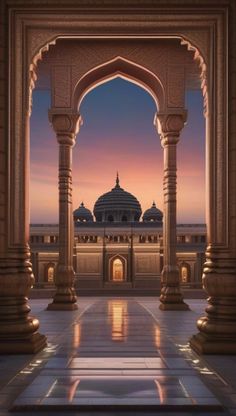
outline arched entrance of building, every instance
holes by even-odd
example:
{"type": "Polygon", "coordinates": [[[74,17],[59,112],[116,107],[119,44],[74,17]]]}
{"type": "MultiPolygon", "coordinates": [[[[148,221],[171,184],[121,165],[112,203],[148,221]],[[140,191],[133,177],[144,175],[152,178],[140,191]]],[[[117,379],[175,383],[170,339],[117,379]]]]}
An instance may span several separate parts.
{"type": "Polygon", "coordinates": [[[112,280],[115,282],[122,282],[124,279],[124,274],[123,265],[122,261],[118,258],[117,258],[113,260],[112,267],[112,280]]]}
{"type": "Polygon", "coordinates": [[[190,265],[186,262],[182,262],[179,267],[180,267],[180,278],[182,283],[188,283],[190,281],[191,277],[191,270],[190,265]]]}
{"type": "Polygon", "coordinates": [[[55,275],[55,265],[54,263],[50,263],[46,265],[45,270],[46,274],[45,272],[45,280],[47,283],[52,284],[54,283],[55,275]]]}
{"type": "Polygon", "coordinates": [[[110,273],[109,271],[110,277],[110,281],[114,283],[121,283],[125,281],[126,281],[127,267],[125,258],[119,255],[116,255],[112,257],[109,262],[110,263],[109,267],[110,273]]]}
{"type": "MultiPolygon", "coordinates": [[[[78,4],[79,13],[75,14],[68,8],[67,20],[60,19],[56,22],[55,18],[67,9],[39,13],[35,2],[24,14],[24,8],[7,5],[5,12],[10,26],[6,29],[6,41],[12,46],[9,56],[5,58],[9,70],[4,73],[6,80],[9,73],[9,96],[5,100],[3,121],[8,120],[9,125],[3,128],[6,146],[3,150],[3,164],[7,167],[3,179],[3,216],[1,220],[1,300],[4,312],[1,317],[3,340],[0,347],[2,352],[9,351],[9,316],[14,317],[14,331],[16,338],[13,344],[14,334],[10,336],[13,351],[35,352],[45,346],[45,339],[37,333],[39,324],[36,319],[29,318],[26,298],[33,281],[28,243],[29,239],[28,179],[29,163],[29,118],[31,102],[31,91],[34,83],[37,61],[45,51],[61,37],[79,38],[83,48],[74,69],[58,59],[54,69],[55,86],[50,117],[60,146],[60,191],[62,196],[60,212],[61,224],[61,259],[58,269],[66,269],[67,288],[63,291],[62,276],[57,277],[58,290],[53,302],[56,310],[56,304],[66,304],[72,309],[76,307],[76,297],[73,288],[72,242],[71,181],[71,156],[76,134],[81,123],[77,105],[83,95],[94,82],[114,74],[116,70],[139,82],[155,95],[159,103],[159,112],[155,121],[164,146],[167,175],[169,177],[168,167],[175,172],[176,166],[174,152],[185,118],[182,86],[184,82],[183,73],[175,61],[165,63],[164,52],[158,54],[156,49],[159,39],[179,39],[195,53],[194,57],[200,64],[202,85],[205,101],[207,156],[207,213],[208,243],[203,279],[210,303],[206,316],[198,321],[199,334],[191,340],[191,345],[200,352],[236,352],[234,307],[236,298],[235,279],[235,253],[236,241],[235,218],[236,201],[235,192],[228,192],[234,185],[235,152],[231,152],[235,137],[234,123],[230,124],[228,104],[231,92],[227,82],[228,64],[230,59],[231,70],[235,64],[234,57],[229,58],[226,29],[229,6],[223,3],[220,8],[209,2],[206,14],[196,7],[196,13],[192,13],[191,5],[182,6],[174,22],[172,10],[158,5],[154,6],[155,12],[150,20],[145,20],[142,7],[138,7],[137,14],[130,20],[130,14],[108,7],[112,18],[106,19],[99,13],[95,22],[78,4]],[[95,40],[95,48],[81,42],[86,38],[95,40]],[[122,45],[115,49],[114,39],[122,39],[122,45]],[[160,83],[157,73],[162,68],[165,72],[160,83]],[[124,69],[118,65],[127,65],[127,61],[136,63],[124,69]],[[98,39],[107,39],[111,44],[99,43],[98,39]],[[98,76],[98,72],[106,69],[108,73],[98,76]],[[118,67],[111,70],[114,61],[118,67]],[[83,22],[86,17],[86,30],[83,22]]],[[[166,176],[165,186],[167,190],[165,217],[172,221],[175,216],[175,177],[170,187],[166,176]],[[171,204],[168,192],[172,193],[173,199],[171,204]]],[[[170,241],[174,242],[174,223],[166,222],[164,247],[171,247],[170,241]]],[[[165,283],[173,270],[170,266],[175,263],[174,251],[168,250],[171,254],[165,266],[165,283]]],[[[172,302],[168,299],[168,305],[182,303],[178,292],[177,299],[173,293],[172,302]]],[[[176,55],[168,53],[169,57],[176,59],[176,55]]],[[[162,305],[167,294],[164,289],[162,305]]]]}

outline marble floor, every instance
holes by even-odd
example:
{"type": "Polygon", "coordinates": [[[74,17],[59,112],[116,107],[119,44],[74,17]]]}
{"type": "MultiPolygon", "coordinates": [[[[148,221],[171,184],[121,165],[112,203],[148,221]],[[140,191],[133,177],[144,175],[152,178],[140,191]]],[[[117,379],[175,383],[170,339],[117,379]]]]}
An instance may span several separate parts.
{"type": "Polygon", "coordinates": [[[45,350],[34,356],[0,356],[0,416],[7,415],[10,410],[13,415],[21,414],[36,415],[54,414],[105,415],[147,415],[155,414],[176,415],[184,414],[188,416],[197,413],[202,416],[236,414],[236,356],[208,356],[200,357],[189,349],[188,339],[196,330],[196,319],[204,312],[205,300],[188,300],[191,311],[163,312],[158,309],[158,300],[152,297],[134,298],[94,298],[79,298],[79,310],[70,312],[46,311],[48,300],[31,300],[32,313],[41,320],[41,332],[47,335],[48,346],[45,350]]]}

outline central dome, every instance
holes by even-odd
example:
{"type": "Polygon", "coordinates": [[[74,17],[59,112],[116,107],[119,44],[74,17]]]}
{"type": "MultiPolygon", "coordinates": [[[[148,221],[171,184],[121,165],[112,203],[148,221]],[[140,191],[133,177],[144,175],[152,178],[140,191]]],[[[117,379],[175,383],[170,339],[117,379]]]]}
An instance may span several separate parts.
{"type": "Polygon", "coordinates": [[[104,194],[99,197],[94,206],[94,214],[97,222],[130,222],[139,221],[142,212],[140,203],[135,196],[121,188],[119,182],[119,177],[117,173],[116,183],[115,187],[111,191],[104,194]]]}

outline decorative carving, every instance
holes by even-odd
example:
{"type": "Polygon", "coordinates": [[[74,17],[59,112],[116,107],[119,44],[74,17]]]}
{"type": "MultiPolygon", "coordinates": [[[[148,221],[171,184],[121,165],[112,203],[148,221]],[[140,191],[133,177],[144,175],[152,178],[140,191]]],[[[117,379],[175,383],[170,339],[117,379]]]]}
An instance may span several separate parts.
{"type": "MultiPolygon", "coordinates": [[[[204,99],[204,110],[203,112],[205,117],[207,116],[209,109],[208,91],[207,84],[207,66],[202,53],[191,43],[187,40],[183,39],[181,42],[182,45],[187,45],[187,47],[189,51],[193,51],[195,52],[194,56],[194,60],[198,63],[200,70],[201,87],[204,99]]],[[[203,42],[199,42],[203,50],[204,49],[203,42]]],[[[209,59],[208,54],[206,54],[208,58],[208,66],[209,64],[209,59]]],[[[208,41],[207,44],[208,46],[208,41]]]]}
{"type": "Polygon", "coordinates": [[[168,137],[168,143],[171,142],[169,141],[177,143],[180,132],[184,126],[187,116],[187,111],[185,110],[180,110],[179,113],[174,114],[168,113],[157,113],[155,116],[154,121],[154,125],[155,125],[163,143],[164,144],[168,137]]]}
{"type": "Polygon", "coordinates": [[[57,134],[58,141],[62,144],[65,142],[65,143],[70,144],[70,140],[72,140],[71,145],[75,144],[74,143],[75,137],[76,135],[79,131],[79,129],[82,124],[82,118],[80,114],[76,113],[61,113],[57,112],[56,113],[54,109],[49,111],[49,119],[52,124],[54,130],[57,134]]]}
{"type": "Polygon", "coordinates": [[[60,65],[58,66],[53,66],[52,71],[52,92],[53,90],[52,98],[53,96],[52,105],[55,107],[70,107],[71,103],[71,67],[67,65],[60,65]]]}
{"type": "Polygon", "coordinates": [[[185,81],[184,66],[176,65],[168,65],[168,75],[167,82],[166,86],[168,91],[168,99],[167,103],[168,107],[177,108],[179,108],[184,107],[185,97],[185,81]]]}

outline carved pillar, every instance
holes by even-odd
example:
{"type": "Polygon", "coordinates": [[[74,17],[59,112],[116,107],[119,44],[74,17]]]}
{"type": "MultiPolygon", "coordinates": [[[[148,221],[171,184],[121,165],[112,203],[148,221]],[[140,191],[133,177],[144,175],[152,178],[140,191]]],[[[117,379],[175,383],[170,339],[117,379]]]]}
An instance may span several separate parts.
{"type": "Polygon", "coordinates": [[[77,309],[77,300],[74,285],[73,253],[74,239],[73,206],[72,208],[72,149],[75,143],[76,134],[78,133],[81,122],[81,117],[76,113],[61,114],[57,113],[49,112],[49,118],[56,133],[59,146],[59,259],[56,274],[55,285],[56,283],[56,292],[54,296],[53,302],[48,305],[48,310],[72,310],[77,309]]]}
{"type": "MultiPolygon", "coordinates": [[[[225,183],[220,184],[220,177],[223,177],[223,168],[219,169],[215,159],[216,157],[210,146],[214,140],[210,140],[214,135],[214,112],[210,111],[206,116],[207,161],[207,225],[208,243],[205,255],[206,259],[203,270],[203,286],[208,295],[208,305],[205,310],[207,315],[198,319],[197,327],[200,332],[190,338],[190,346],[199,353],[208,354],[236,354],[236,231],[235,212],[236,204],[231,202],[235,197],[235,181],[236,151],[229,151],[230,157],[227,161],[228,165],[229,197],[227,197],[227,187],[225,183]],[[226,228],[228,241],[226,245],[218,240],[224,240],[224,234],[226,228]],[[221,198],[215,198],[220,192],[221,198]],[[223,186],[218,192],[217,187],[223,186]],[[224,203],[227,201],[228,206],[224,203]]],[[[229,144],[235,148],[235,137],[229,134],[229,144]]],[[[219,160],[223,148],[219,148],[219,160]]]]}
{"type": "MultiPolygon", "coordinates": [[[[36,353],[46,346],[46,337],[38,332],[39,324],[38,319],[29,315],[31,309],[28,303],[28,297],[30,290],[34,283],[34,277],[32,271],[32,265],[30,261],[30,251],[28,243],[29,239],[29,199],[28,194],[29,180],[29,112],[25,111],[25,123],[22,123],[21,147],[16,145],[14,140],[9,152],[11,172],[6,170],[6,175],[4,184],[11,183],[9,187],[8,202],[8,207],[5,220],[8,232],[0,242],[0,354],[31,354],[36,353]]],[[[18,123],[12,123],[11,134],[14,135],[18,123]]],[[[7,159],[4,164],[7,166],[7,159]]]]}
{"type": "Polygon", "coordinates": [[[164,178],[163,182],[164,198],[163,242],[164,264],[161,277],[162,285],[160,300],[161,301],[160,308],[162,310],[188,310],[189,308],[187,304],[183,302],[183,296],[180,290],[179,271],[176,261],[176,169],[176,146],[179,140],[179,135],[184,125],[186,117],[186,111],[179,114],[166,114],[160,113],[156,115],[154,122],[161,137],[161,143],[164,150],[164,178]]]}
{"type": "Polygon", "coordinates": [[[3,354],[31,354],[36,353],[46,346],[46,337],[37,332],[39,327],[39,320],[29,315],[30,309],[28,302],[28,294],[34,282],[30,260],[29,246],[26,243],[25,247],[20,247],[12,252],[8,251],[8,257],[0,259],[0,353],[3,354]]]}

